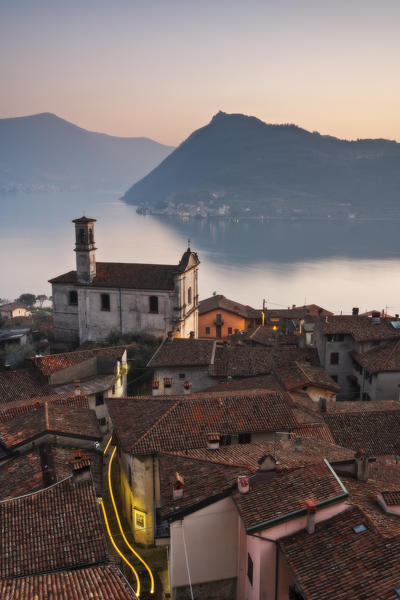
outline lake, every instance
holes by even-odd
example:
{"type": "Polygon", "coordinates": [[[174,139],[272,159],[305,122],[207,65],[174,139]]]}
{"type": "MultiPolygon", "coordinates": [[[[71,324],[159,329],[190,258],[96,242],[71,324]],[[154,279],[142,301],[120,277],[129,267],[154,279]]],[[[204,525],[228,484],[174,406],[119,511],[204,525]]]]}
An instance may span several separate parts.
{"type": "Polygon", "coordinates": [[[392,314],[400,312],[400,254],[399,221],[317,221],[232,221],[213,219],[184,219],[137,215],[134,207],[127,205],[111,193],[91,195],[75,192],[71,193],[0,195],[0,297],[13,299],[24,292],[51,294],[48,279],[74,268],[74,229],[71,220],[84,214],[97,219],[95,234],[98,261],[124,262],[177,263],[190,240],[191,247],[198,252],[201,263],[199,275],[200,298],[206,298],[215,291],[243,303],[261,308],[264,297],[269,308],[286,307],[293,304],[315,303],[335,312],[349,313],[354,305],[362,310],[384,309],[392,314]]]}

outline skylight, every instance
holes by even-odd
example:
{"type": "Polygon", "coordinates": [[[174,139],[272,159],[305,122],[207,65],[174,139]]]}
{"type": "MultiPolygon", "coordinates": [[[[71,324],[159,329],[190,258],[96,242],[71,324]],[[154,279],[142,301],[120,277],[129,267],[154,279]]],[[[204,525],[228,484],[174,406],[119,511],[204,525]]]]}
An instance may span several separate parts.
{"type": "Polygon", "coordinates": [[[366,531],[367,528],[366,527],[364,524],[360,524],[360,525],[355,526],[354,525],[353,530],[356,534],[366,531]]]}
{"type": "Polygon", "coordinates": [[[399,329],[400,327],[400,320],[396,321],[391,321],[391,325],[396,329],[399,329]]]}
{"type": "Polygon", "coordinates": [[[400,596],[400,587],[396,587],[398,588],[395,588],[395,592],[399,598],[400,596]]]}

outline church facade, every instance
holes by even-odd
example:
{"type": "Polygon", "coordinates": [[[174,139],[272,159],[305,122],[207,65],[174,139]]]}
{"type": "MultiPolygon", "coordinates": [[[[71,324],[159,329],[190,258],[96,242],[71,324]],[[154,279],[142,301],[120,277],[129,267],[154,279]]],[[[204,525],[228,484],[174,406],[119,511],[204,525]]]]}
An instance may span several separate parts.
{"type": "Polygon", "coordinates": [[[51,279],[54,311],[54,332],[55,342],[70,345],[103,341],[112,330],[124,333],[137,333],[142,332],[165,337],[169,332],[178,337],[198,336],[198,269],[200,262],[196,253],[188,248],[177,265],[96,262],[95,253],[94,229],[95,219],[83,217],[72,221],[75,225],[75,239],[76,269],[51,279]]]}

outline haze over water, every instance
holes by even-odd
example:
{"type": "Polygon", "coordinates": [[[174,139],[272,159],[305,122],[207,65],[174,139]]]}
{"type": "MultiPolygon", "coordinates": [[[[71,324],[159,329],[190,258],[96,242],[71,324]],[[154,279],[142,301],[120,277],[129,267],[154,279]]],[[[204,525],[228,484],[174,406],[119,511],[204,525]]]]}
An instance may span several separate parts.
{"type": "Polygon", "coordinates": [[[349,313],[354,305],[362,310],[385,309],[391,314],[400,312],[400,246],[397,221],[241,221],[237,223],[219,220],[192,219],[188,221],[137,215],[134,208],[117,199],[116,195],[97,194],[90,198],[87,193],[67,193],[0,196],[1,215],[0,224],[0,297],[13,299],[24,292],[51,294],[48,279],[75,268],[73,219],[84,214],[97,219],[95,235],[98,261],[121,262],[177,263],[187,246],[188,237],[200,258],[200,298],[206,298],[216,291],[243,303],[261,308],[263,297],[270,308],[286,307],[293,304],[315,303],[335,312],[349,313]]]}

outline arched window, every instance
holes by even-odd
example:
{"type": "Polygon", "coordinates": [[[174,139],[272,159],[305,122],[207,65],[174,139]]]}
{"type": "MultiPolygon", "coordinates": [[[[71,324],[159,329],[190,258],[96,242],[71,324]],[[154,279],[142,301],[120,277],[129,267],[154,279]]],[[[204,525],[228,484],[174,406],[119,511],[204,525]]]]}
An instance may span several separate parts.
{"type": "Polygon", "coordinates": [[[85,233],[84,229],[79,229],[78,240],[80,244],[84,244],[85,242],[85,233]]]}
{"type": "Polygon", "coordinates": [[[192,302],[192,289],[190,286],[188,289],[188,304],[190,305],[192,302]]]}

